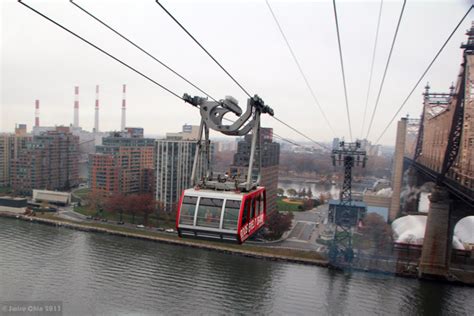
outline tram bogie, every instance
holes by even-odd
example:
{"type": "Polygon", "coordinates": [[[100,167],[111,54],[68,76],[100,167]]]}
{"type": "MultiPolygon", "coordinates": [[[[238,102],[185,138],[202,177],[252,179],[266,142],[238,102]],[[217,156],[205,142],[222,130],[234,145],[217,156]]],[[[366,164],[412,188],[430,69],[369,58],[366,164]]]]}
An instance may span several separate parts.
{"type": "Polygon", "coordinates": [[[265,190],[262,186],[257,188],[249,192],[218,191],[202,189],[198,190],[194,189],[188,189],[184,191],[180,199],[176,222],[176,227],[178,232],[181,237],[194,237],[242,243],[264,226],[266,215],[266,201],[265,190]]]}

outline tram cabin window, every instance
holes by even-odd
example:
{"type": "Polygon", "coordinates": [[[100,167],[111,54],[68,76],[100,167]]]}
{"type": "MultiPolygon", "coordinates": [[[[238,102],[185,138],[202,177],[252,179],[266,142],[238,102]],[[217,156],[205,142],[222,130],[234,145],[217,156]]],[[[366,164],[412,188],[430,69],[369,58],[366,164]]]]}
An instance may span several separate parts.
{"type": "Polygon", "coordinates": [[[183,199],[182,206],[180,212],[180,224],[191,225],[193,225],[194,221],[195,208],[196,208],[197,201],[197,197],[188,196],[184,196],[183,199]]]}
{"type": "Polygon", "coordinates": [[[198,208],[197,219],[196,225],[199,226],[206,227],[219,228],[223,201],[222,199],[212,198],[207,198],[201,197],[198,208]]]}
{"type": "Polygon", "coordinates": [[[243,211],[241,224],[242,226],[246,224],[248,221],[248,217],[250,213],[250,207],[252,200],[253,199],[249,198],[247,200],[246,198],[244,209],[243,211]]]}
{"type": "Polygon", "coordinates": [[[237,230],[239,214],[240,212],[241,201],[239,200],[226,200],[225,207],[225,209],[223,221],[223,229],[233,230],[237,230]]]}
{"type": "Polygon", "coordinates": [[[252,198],[251,201],[251,212],[250,219],[251,219],[255,218],[256,212],[256,198],[252,198]]]}

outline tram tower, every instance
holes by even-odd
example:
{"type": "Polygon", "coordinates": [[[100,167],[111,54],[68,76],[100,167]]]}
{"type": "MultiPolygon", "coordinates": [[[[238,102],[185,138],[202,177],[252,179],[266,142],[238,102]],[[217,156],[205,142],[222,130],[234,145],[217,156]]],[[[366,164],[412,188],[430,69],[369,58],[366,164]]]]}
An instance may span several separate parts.
{"type": "Polygon", "coordinates": [[[358,223],[363,214],[355,206],[352,200],[352,168],[355,166],[361,166],[364,168],[367,160],[366,151],[361,149],[360,142],[348,143],[342,141],[338,143],[338,147],[333,149],[331,157],[333,165],[343,165],[344,169],[344,178],[342,188],[340,194],[340,203],[333,210],[329,212],[329,221],[334,224],[334,236],[329,248],[329,259],[332,264],[336,264],[341,262],[350,263],[354,255],[352,247],[352,239],[353,229],[358,223]]]}

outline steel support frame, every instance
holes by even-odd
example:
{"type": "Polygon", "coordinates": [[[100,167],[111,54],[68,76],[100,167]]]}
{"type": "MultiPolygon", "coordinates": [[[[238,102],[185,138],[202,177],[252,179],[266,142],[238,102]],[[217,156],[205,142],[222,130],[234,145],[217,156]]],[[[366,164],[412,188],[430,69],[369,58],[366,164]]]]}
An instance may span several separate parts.
{"type": "Polygon", "coordinates": [[[340,204],[336,206],[334,214],[332,214],[332,221],[335,225],[333,239],[329,248],[328,254],[331,264],[336,265],[342,261],[348,264],[352,262],[354,255],[352,244],[352,239],[354,223],[353,219],[356,215],[358,221],[360,214],[353,214],[356,209],[352,204],[352,169],[355,164],[365,166],[366,156],[366,152],[360,149],[360,143],[348,143],[340,142],[340,149],[334,149],[332,152],[332,158],[334,166],[338,162],[343,164],[344,168],[344,178],[342,188],[340,194],[340,204]]]}

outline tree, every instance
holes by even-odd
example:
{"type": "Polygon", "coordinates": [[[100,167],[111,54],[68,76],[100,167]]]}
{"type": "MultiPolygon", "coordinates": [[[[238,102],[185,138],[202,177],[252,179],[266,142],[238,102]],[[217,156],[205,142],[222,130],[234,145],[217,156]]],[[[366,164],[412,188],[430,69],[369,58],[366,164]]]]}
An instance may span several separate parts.
{"type": "Polygon", "coordinates": [[[370,241],[376,251],[391,249],[391,247],[393,240],[393,233],[390,225],[386,223],[384,219],[381,215],[374,213],[368,213],[364,218],[362,222],[362,227],[360,230],[363,238],[370,241]]]}
{"type": "Polygon", "coordinates": [[[140,196],[137,194],[133,194],[126,196],[125,202],[124,204],[126,208],[127,213],[131,215],[132,217],[132,224],[136,223],[135,222],[135,217],[140,211],[140,205],[139,207],[140,201],[140,196]]]}
{"type": "Polygon", "coordinates": [[[313,196],[313,194],[311,188],[309,187],[307,191],[307,197],[311,199],[313,196]]]}
{"type": "Polygon", "coordinates": [[[138,212],[142,213],[144,218],[144,226],[148,226],[149,215],[153,213],[155,210],[155,205],[156,207],[155,201],[152,194],[139,194],[136,199],[136,203],[137,203],[136,207],[138,211],[138,212]]]}
{"type": "Polygon", "coordinates": [[[293,216],[293,213],[289,212],[290,213],[284,214],[279,212],[275,212],[272,216],[268,218],[266,225],[268,232],[266,237],[273,240],[280,238],[284,232],[288,231],[291,228],[293,216]]]}
{"type": "Polygon", "coordinates": [[[326,203],[326,198],[324,194],[324,193],[321,192],[319,196],[319,200],[321,205],[326,203]]]}
{"type": "Polygon", "coordinates": [[[277,189],[277,193],[279,196],[283,196],[285,191],[284,190],[283,188],[279,188],[277,189]]]}
{"type": "Polygon", "coordinates": [[[296,190],[292,188],[290,188],[286,190],[288,195],[292,197],[296,196],[297,194],[296,190]]]}
{"type": "Polygon", "coordinates": [[[87,194],[86,199],[88,207],[89,210],[94,211],[96,212],[96,216],[103,208],[105,203],[105,199],[100,193],[95,191],[92,191],[87,194]]]}
{"type": "Polygon", "coordinates": [[[303,210],[309,210],[313,209],[314,205],[314,201],[311,199],[308,199],[304,200],[304,201],[302,206],[303,210]]]}
{"type": "Polygon", "coordinates": [[[108,198],[107,199],[104,206],[107,211],[120,214],[119,215],[119,221],[123,223],[123,212],[125,211],[126,203],[126,196],[122,194],[118,193],[117,193],[115,194],[114,194],[108,198]]]}

